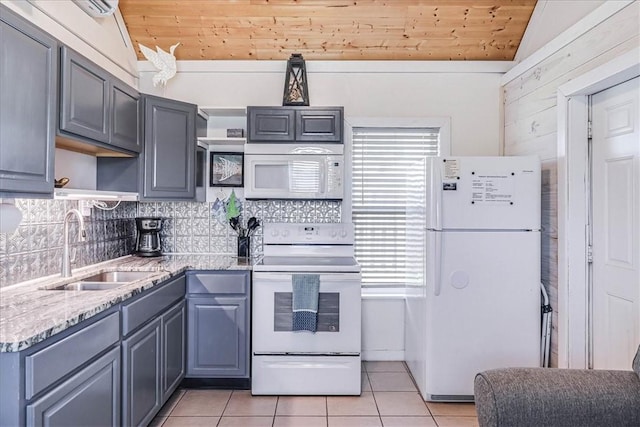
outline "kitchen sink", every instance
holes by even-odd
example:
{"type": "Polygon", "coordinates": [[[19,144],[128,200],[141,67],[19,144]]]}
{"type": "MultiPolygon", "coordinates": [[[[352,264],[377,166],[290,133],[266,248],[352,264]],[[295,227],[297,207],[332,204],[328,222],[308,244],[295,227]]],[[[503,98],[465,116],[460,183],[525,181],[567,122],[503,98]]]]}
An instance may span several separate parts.
{"type": "Polygon", "coordinates": [[[146,278],[158,272],[148,271],[106,271],[81,279],[81,282],[129,282],[146,278]]]}
{"type": "Polygon", "coordinates": [[[54,288],[48,288],[48,290],[58,290],[81,291],[93,291],[108,290],[116,288],[126,284],[126,282],[95,282],[81,281],[59,286],[54,288]]]}
{"type": "Polygon", "coordinates": [[[113,289],[127,284],[134,281],[144,279],[152,276],[158,273],[158,271],[105,271],[77,280],[72,278],[73,282],[60,285],[53,287],[42,287],[41,290],[54,290],[77,291],[96,291],[113,289]]]}

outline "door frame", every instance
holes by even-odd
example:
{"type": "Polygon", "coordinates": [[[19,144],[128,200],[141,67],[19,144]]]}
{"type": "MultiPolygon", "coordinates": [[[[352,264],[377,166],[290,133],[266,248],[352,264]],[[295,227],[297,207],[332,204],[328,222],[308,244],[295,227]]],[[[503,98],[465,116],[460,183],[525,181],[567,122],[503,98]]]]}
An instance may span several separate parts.
{"type": "Polygon", "coordinates": [[[589,270],[587,260],[587,253],[589,225],[588,215],[589,209],[589,163],[587,140],[587,131],[589,112],[589,96],[640,75],[640,48],[636,48],[560,86],[557,91],[558,131],[557,159],[558,189],[558,366],[565,368],[587,368],[589,359],[589,329],[590,307],[589,270]]]}

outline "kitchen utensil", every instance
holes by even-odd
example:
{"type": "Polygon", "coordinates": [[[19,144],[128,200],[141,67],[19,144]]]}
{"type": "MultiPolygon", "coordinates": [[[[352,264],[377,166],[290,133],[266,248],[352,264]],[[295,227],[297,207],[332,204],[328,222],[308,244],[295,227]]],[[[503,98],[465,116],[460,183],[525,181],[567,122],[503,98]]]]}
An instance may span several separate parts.
{"type": "Polygon", "coordinates": [[[239,222],[238,217],[233,217],[229,219],[229,222],[232,228],[239,234],[240,234],[239,226],[239,222]]]}
{"type": "Polygon", "coordinates": [[[247,226],[247,235],[251,235],[254,230],[260,225],[259,220],[258,221],[255,217],[251,217],[248,221],[247,226]]]}

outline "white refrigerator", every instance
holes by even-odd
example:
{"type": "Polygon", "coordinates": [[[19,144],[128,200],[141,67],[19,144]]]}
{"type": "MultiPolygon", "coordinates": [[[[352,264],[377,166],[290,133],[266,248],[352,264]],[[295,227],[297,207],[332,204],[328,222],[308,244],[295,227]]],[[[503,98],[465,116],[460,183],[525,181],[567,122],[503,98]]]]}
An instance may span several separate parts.
{"type": "Polygon", "coordinates": [[[522,157],[434,157],[425,159],[424,214],[426,221],[421,228],[424,252],[423,272],[419,285],[408,288],[406,317],[406,361],[424,399],[432,401],[472,401],[474,376],[482,370],[506,367],[540,367],[541,310],[540,291],[540,250],[541,184],[540,163],[538,157],[522,157]]]}

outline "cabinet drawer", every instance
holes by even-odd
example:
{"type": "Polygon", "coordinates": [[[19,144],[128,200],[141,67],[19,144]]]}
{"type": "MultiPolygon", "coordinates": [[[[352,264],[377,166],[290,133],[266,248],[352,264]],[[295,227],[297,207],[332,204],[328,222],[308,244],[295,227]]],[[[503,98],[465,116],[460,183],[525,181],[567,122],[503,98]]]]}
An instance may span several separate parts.
{"type": "Polygon", "coordinates": [[[83,364],[115,343],[119,340],[119,313],[113,313],[105,318],[92,324],[44,349],[25,358],[25,398],[29,399],[47,387],[83,364]]]}
{"type": "Polygon", "coordinates": [[[168,284],[152,290],[147,294],[132,302],[122,307],[123,335],[125,336],[139,327],[184,296],[185,292],[185,276],[174,279],[168,284]]]}
{"type": "Polygon", "coordinates": [[[248,272],[235,272],[231,273],[217,272],[215,273],[196,273],[188,275],[187,293],[192,294],[206,294],[210,293],[217,294],[244,294],[248,292],[248,272]]]}

